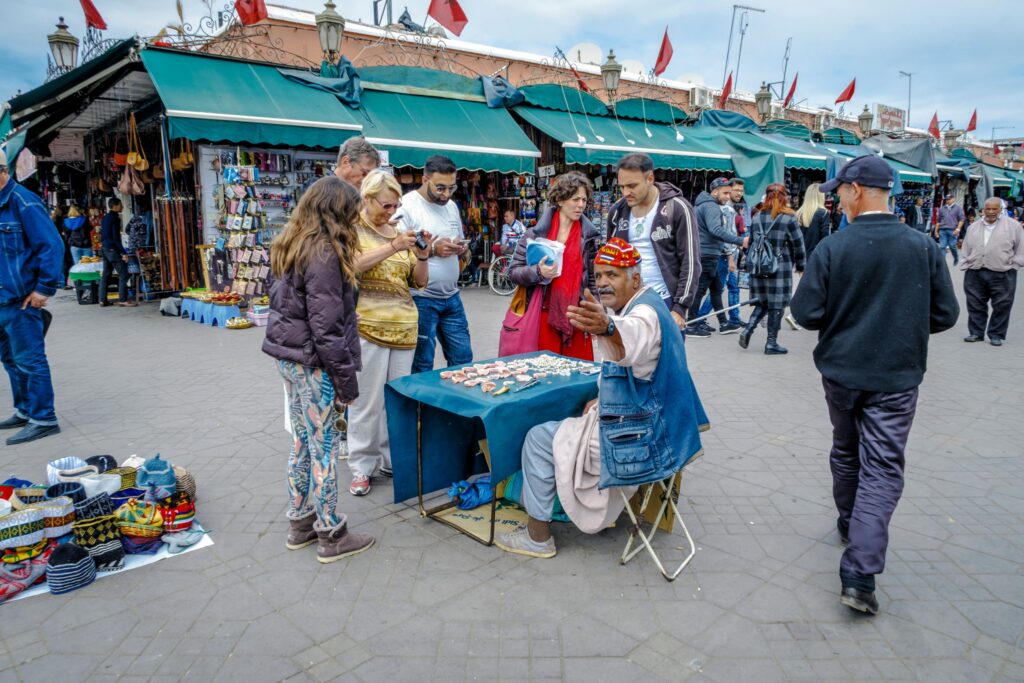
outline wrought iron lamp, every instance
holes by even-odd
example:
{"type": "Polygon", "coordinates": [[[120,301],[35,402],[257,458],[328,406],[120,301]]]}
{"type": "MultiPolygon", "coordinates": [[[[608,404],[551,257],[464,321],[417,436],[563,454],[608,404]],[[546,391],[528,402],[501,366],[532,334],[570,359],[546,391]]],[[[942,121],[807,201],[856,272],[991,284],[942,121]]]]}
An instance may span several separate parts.
{"type": "Polygon", "coordinates": [[[870,134],[873,126],[873,122],[874,118],[867,105],[865,105],[863,111],[859,114],[857,119],[860,130],[863,136],[866,137],[870,134]]]}
{"type": "Polygon", "coordinates": [[[335,2],[327,0],[323,11],[315,16],[315,21],[323,56],[320,72],[321,76],[329,78],[337,78],[339,74],[338,62],[340,61],[345,20],[336,10],[335,2]]]}
{"type": "Polygon", "coordinates": [[[601,65],[600,69],[603,82],[611,104],[614,104],[623,68],[621,64],[616,61],[613,49],[609,51],[606,62],[601,65]]]}
{"type": "Polygon", "coordinates": [[[755,103],[757,111],[763,124],[767,120],[771,112],[771,103],[772,95],[766,83],[762,81],[762,85],[759,90],[755,95],[755,103]]]}
{"type": "Polygon", "coordinates": [[[60,17],[57,29],[54,33],[48,35],[47,40],[52,54],[48,58],[48,78],[54,78],[62,74],[69,72],[74,69],[77,63],[77,57],[79,45],[79,40],[67,30],[68,26],[64,22],[64,18],[60,17]]]}

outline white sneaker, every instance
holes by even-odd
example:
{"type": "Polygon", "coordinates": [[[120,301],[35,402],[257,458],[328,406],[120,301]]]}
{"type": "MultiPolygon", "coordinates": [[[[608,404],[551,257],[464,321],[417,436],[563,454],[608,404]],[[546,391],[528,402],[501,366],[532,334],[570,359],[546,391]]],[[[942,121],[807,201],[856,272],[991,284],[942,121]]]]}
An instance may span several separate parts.
{"type": "Polygon", "coordinates": [[[525,525],[521,525],[511,532],[498,535],[495,540],[495,545],[507,552],[545,559],[555,557],[557,550],[553,536],[544,542],[534,541],[529,535],[528,529],[525,525]]]}

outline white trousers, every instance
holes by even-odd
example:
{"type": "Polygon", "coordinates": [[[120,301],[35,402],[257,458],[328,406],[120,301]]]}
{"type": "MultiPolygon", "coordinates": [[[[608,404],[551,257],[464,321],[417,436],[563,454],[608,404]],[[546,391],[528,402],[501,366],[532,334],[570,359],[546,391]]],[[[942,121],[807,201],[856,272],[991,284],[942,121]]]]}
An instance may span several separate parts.
{"type": "Polygon", "coordinates": [[[357,375],[359,396],[348,408],[348,463],[353,476],[373,476],[382,466],[391,469],[391,459],[384,396],[385,383],[410,374],[415,350],[411,349],[405,350],[384,347],[360,338],[362,369],[357,375]]]}

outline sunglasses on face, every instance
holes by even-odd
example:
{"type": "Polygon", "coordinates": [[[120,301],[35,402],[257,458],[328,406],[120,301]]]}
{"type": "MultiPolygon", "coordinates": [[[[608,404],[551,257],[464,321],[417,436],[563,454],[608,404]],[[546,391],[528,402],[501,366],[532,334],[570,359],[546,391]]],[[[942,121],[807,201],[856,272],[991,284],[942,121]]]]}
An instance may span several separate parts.
{"type": "Polygon", "coordinates": [[[375,196],[373,199],[376,204],[386,211],[392,211],[396,210],[402,206],[401,202],[390,203],[386,203],[379,201],[375,196]]]}
{"type": "Polygon", "coordinates": [[[431,185],[436,192],[441,193],[449,192],[449,193],[453,192],[458,188],[457,184],[447,185],[442,185],[434,184],[431,180],[430,183],[431,185]]]}

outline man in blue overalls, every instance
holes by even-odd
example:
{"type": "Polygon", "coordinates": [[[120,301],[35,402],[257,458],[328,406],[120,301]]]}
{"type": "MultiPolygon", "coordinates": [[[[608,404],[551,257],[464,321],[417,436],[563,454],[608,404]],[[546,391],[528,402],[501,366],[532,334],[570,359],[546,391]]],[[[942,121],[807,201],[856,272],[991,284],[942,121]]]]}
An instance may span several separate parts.
{"type": "Polygon", "coordinates": [[[613,237],[598,253],[594,266],[600,304],[588,290],[579,306],[569,306],[568,316],[575,328],[595,336],[603,360],[599,397],[585,407],[583,416],[539,424],[528,432],[522,452],[523,472],[522,502],[529,516],[528,524],[497,538],[496,545],[509,552],[542,558],[553,557],[557,551],[550,529],[556,494],[569,519],[584,533],[595,533],[609,526],[625,508],[619,487],[630,496],[638,485],[664,479],[673,474],[702,449],[699,432],[707,428],[707,419],[687,368],[684,346],[677,324],[660,296],[641,282],[639,251],[621,238],[613,237]]]}

